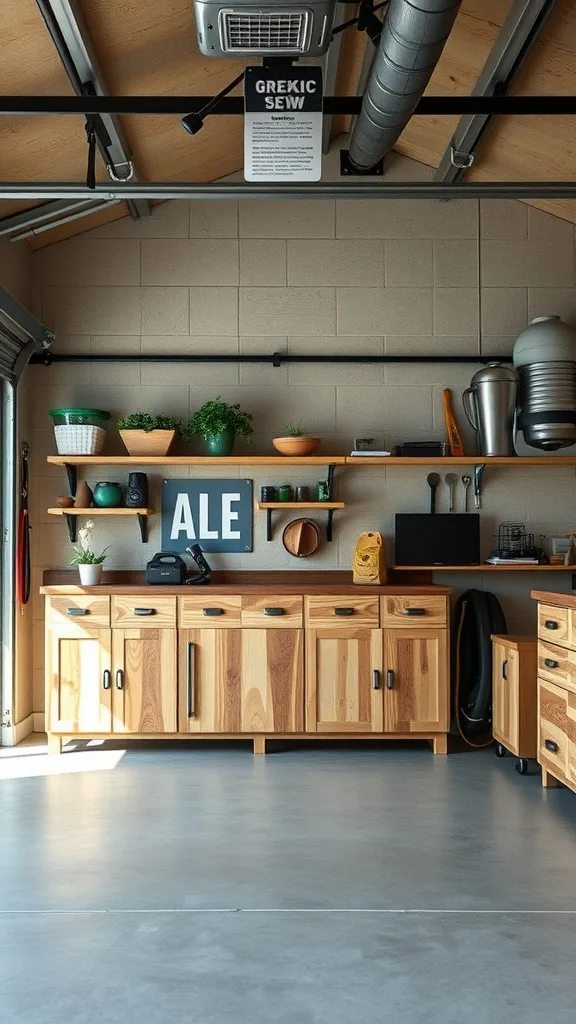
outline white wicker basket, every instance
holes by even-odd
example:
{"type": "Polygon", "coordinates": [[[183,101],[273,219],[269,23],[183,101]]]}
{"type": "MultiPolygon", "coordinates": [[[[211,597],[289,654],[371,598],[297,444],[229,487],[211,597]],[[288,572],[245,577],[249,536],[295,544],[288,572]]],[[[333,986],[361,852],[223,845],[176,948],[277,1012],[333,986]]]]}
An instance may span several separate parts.
{"type": "Polygon", "coordinates": [[[54,425],[54,431],[58,455],[98,455],[103,451],[106,438],[106,430],[94,425],[74,424],[54,425]]]}

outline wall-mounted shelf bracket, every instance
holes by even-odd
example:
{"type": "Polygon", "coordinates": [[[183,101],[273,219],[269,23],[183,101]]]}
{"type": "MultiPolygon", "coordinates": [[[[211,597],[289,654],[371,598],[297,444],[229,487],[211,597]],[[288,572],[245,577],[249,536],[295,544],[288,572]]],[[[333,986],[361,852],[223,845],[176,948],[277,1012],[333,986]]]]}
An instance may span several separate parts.
{"type": "Polygon", "coordinates": [[[336,510],[344,508],[344,503],[340,502],[328,502],[321,501],[317,502],[282,502],[266,503],[258,502],[257,509],[266,511],[266,541],[273,541],[273,515],[274,511],[301,510],[308,510],[323,511],[327,513],[326,536],[327,541],[332,541],[333,537],[333,515],[336,510]]]}
{"type": "Polygon", "coordinates": [[[474,464],[473,477],[474,503],[476,509],[481,509],[481,497],[483,473],[486,467],[484,463],[474,464]]]}
{"type": "Polygon", "coordinates": [[[65,467],[67,475],[69,487],[69,492],[71,497],[75,497],[77,489],[77,466],[69,463],[65,463],[65,467]]]}
{"type": "Polygon", "coordinates": [[[138,521],[142,543],[146,543],[148,539],[148,525],[147,516],[140,514],[137,515],[138,521]]]}
{"type": "Polygon", "coordinates": [[[70,543],[75,543],[77,538],[77,517],[75,516],[64,513],[64,517],[66,522],[70,543]]]}

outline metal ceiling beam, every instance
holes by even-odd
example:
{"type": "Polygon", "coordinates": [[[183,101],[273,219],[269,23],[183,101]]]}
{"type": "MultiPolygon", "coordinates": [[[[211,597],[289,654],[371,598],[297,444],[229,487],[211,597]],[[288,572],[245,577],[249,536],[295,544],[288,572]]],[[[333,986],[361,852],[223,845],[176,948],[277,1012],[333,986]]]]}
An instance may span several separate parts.
{"type": "MultiPolygon", "coordinates": [[[[38,6],[76,96],[81,96],[91,89],[99,98],[107,95],[90,35],[77,0],[36,0],[38,6]]],[[[138,180],[135,174],[131,151],[118,118],[112,114],[101,113],[101,120],[111,142],[105,148],[97,134],[97,143],[111,178],[125,180],[138,180]]],[[[149,216],[151,212],[149,205],[144,200],[135,200],[128,203],[129,213],[134,220],[149,216]]]]}
{"type": "Polygon", "coordinates": [[[282,183],[212,182],[208,183],[167,182],[111,186],[98,184],[94,190],[77,183],[0,183],[0,199],[25,200],[81,199],[86,198],[114,201],[139,198],[164,200],[173,199],[286,199],[290,198],[363,199],[471,199],[494,198],[523,199],[576,199],[576,181],[528,182],[494,182],[446,183],[430,181],[414,182],[369,182],[361,180],[350,181],[288,184],[282,183]]]}
{"type": "MultiPolygon", "coordinates": [[[[337,83],[344,32],[340,31],[333,37],[323,62],[323,93],[335,96],[337,83]]],[[[327,114],[323,117],[322,132],[322,154],[328,154],[330,147],[331,136],[333,124],[333,114],[327,114]]],[[[344,9],[347,16],[348,7],[344,9]]]]}
{"type": "Polygon", "coordinates": [[[47,222],[45,230],[57,224],[61,222],[61,218],[73,213],[79,216],[82,209],[87,215],[91,210],[85,208],[94,205],[94,201],[87,199],[80,200],[58,200],[45,203],[39,206],[0,219],[0,236],[11,235],[39,225],[43,225],[47,222]]]}
{"type": "Polygon", "coordinates": [[[12,243],[22,241],[30,237],[36,237],[41,234],[55,229],[94,213],[107,210],[109,208],[120,204],[121,200],[109,201],[111,200],[102,200],[89,204],[87,209],[83,203],[79,209],[57,219],[49,222],[33,225],[11,236],[9,240],[12,243]]]}
{"type": "MultiPolygon", "coordinates": [[[[541,31],[557,0],[516,0],[489,55],[472,93],[477,97],[504,97],[541,31]]],[[[454,182],[461,179],[473,162],[476,149],[491,127],[493,116],[487,109],[483,112],[464,114],[441,161],[434,180],[445,182],[454,182]]]]}

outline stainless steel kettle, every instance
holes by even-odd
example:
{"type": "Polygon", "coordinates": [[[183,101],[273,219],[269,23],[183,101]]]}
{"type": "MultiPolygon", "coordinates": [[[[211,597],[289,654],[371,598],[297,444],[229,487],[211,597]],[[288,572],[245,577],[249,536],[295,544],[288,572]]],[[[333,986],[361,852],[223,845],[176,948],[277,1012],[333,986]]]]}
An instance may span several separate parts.
{"type": "Polygon", "coordinates": [[[464,391],[462,397],[465,414],[477,436],[478,454],[489,456],[515,456],[514,439],[518,381],[516,371],[497,363],[491,363],[476,373],[472,379],[470,387],[464,391]]]}

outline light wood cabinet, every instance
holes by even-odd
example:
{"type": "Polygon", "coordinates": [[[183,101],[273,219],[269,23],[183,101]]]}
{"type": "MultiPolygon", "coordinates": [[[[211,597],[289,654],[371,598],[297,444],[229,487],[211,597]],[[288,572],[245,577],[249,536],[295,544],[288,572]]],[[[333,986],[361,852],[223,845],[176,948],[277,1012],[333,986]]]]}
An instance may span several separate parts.
{"type": "Polygon", "coordinates": [[[382,670],[382,632],[378,629],[329,629],[310,630],[307,635],[306,678],[306,727],[308,732],[329,733],[362,733],[383,731],[382,670]]]}
{"type": "Polygon", "coordinates": [[[446,631],[441,629],[436,630],[403,628],[384,630],[385,717],[384,724],[385,731],[390,733],[433,732],[447,732],[449,724],[448,689],[448,657],[446,631]]]}
{"type": "Polygon", "coordinates": [[[303,677],[303,630],[275,628],[271,629],[215,629],[181,630],[179,640],[179,728],[181,732],[200,733],[290,733],[303,731],[304,682],[303,677]]]}
{"type": "Polygon", "coordinates": [[[538,648],[536,666],[538,676],[537,689],[537,758],[542,770],[542,787],[553,788],[562,783],[576,792],[576,600],[574,596],[536,591],[531,595],[539,601],[538,612],[538,648]]]}
{"type": "Polygon", "coordinates": [[[70,630],[52,628],[47,630],[46,657],[47,687],[47,732],[73,734],[82,733],[91,734],[110,733],[112,729],[111,705],[112,695],[111,654],[111,631],[107,629],[81,629],[76,621],[70,630]]]}
{"type": "Polygon", "coordinates": [[[177,701],[176,635],[175,629],[113,629],[112,658],[114,670],[112,707],[114,733],[174,733],[177,729],[176,705],[177,701]]]}
{"type": "Polygon", "coordinates": [[[492,636],[493,648],[493,735],[498,745],[495,752],[501,757],[507,750],[520,759],[516,769],[523,775],[527,769],[526,759],[536,758],[537,706],[537,642],[535,637],[492,636]]]}

